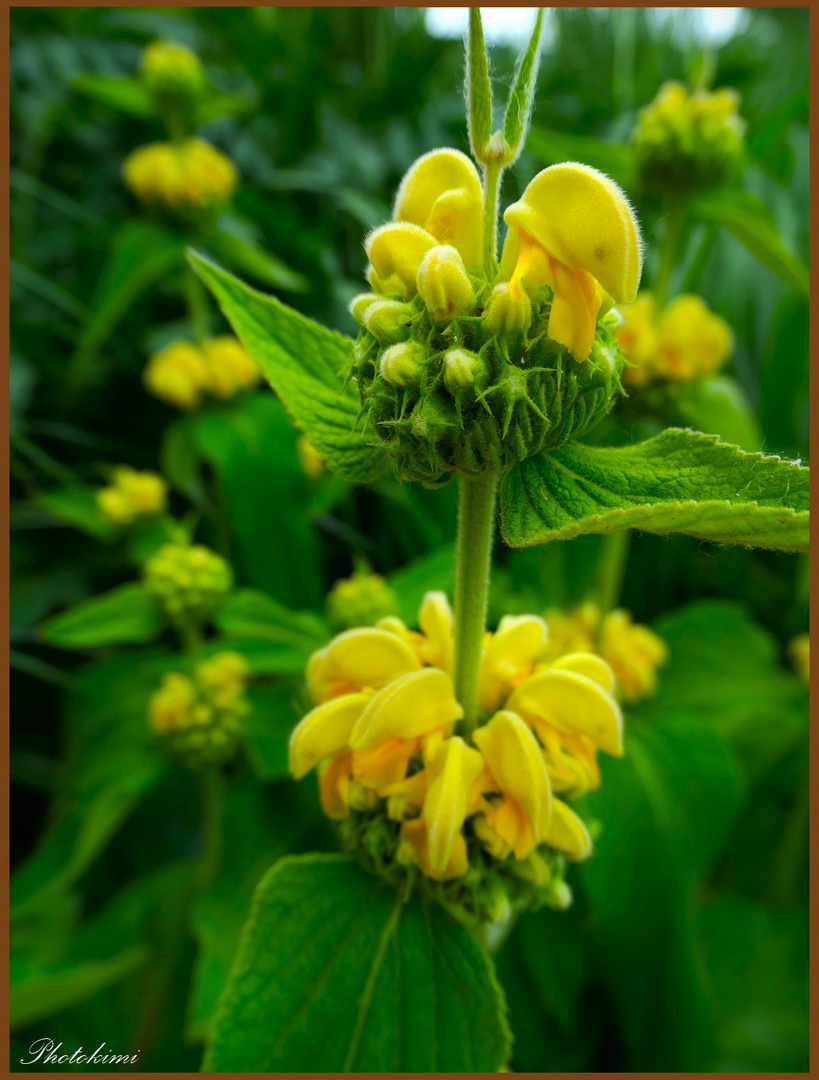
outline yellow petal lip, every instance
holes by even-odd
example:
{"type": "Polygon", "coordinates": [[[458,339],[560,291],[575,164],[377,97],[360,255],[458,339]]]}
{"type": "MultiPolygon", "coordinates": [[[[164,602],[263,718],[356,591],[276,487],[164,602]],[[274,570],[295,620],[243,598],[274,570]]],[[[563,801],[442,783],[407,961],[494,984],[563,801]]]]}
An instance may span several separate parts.
{"type": "Polygon", "coordinates": [[[454,616],[446,594],[441,591],[430,591],[425,594],[419,610],[418,618],[419,626],[426,639],[420,646],[421,657],[425,662],[446,672],[450,672],[452,665],[454,616]]]}
{"type": "Polygon", "coordinates": [[[425,229],[409,222],[397,222],[381,226],[372,231],[365,240],[365,250],[378,279],[385,282],[397,276],[411,296],[416,293],[416,279],[419,268],[427,252],[435,246],[435,240],[425,229]]]}
{"type": "Polygon", "coordinates": [[[508,709],[513,709],[526,719],[530,717],[541,719],[564,733],[585,735],[601,749],[615,756],[621,756],[623,752],[623,720],[620,708],[612,696],[595,680],[577,672],[551,668],[532,677],[511,695],[507,703],[508,709]]]}
{"type": "Polygon", "coordinates": [[[473,737],[495,782],[503,793],[508,795],[519,805],[530,824],[536,844],[543,840],[551,815],[551,788],[541,750],[532,731],[520,716],[509,710],[501,710],[488,723],[475,731],[473,737]]]}
{"type": "Polygon", "coordinates": [[[507,208],[503,218],[508,225],[529,235],[556,259],[571,269],[587,270],[614,299],[621,303],[631,302],[636,298],[642,267],[642,242],[636,219],[625,194],[612,180],[594,168],[576,162],[569,162],[550,167],[540,172],[529,184],[520,200],[507,208]]]}
{"type": "Polygon", "coordinates": [[[592,840],[584,823],[564,801],[555,798],[552,807],[552,817],[549,825],[546,841],[549,845],[564,853],[570,860],[581,861],[589,857],[592,850],[592,840]]]}
{"type": "Polygon", "coordinates": [[[358,693],[342,696],[315,708],[304,717],[292,732],[289,744],[289,768],[295,779],[300,779],[325,758],[333,757],[346,749],[353,727],[371,699],[371,695],[358,693]]]}
{"type": "Polygon", "coordinates": [[[532,615],[505,616],[500,622],[496,631],[485,652],[483,662],[486,667],[498,669],[501,673],[513,675],[524,666],[535,661],[546,646],[548,639],[548,626],[542,618],[532,615]]]}
{"type": "Polygon", "coordinates": [[[468,269],[477,269],[481,265],[483,253],[483,198],[480,178],[474,164],[465,154],[453,149],[439,149],[422,156],[408,170],[398,188],[392,217],[398,222],[409,222],[421,227],[441,243],[450,244],[458,249],[468,269]]]}
{"type": "Polygon", "coordinates": [[[349,684],[350,690],[360,690],[366,687],[379,689],[405,673],[420,669],[421,665],[413,650],[396,635],[377,628],[360,628],[344,632],[332,640],[329,645],[312,656],[307,666],[307,683],[314,700],[320,703],[335,684],[349,684]]]}
{"type": "Polygon", "coordinates": [[[422,811],[427,827],[427,854],[430,865],[434,872],[441,873],[445,871],[450,862],[456,840],[466,816],[469,797],[472,786],[483,768],[483,758],[479,752],[466,744],[460,737],[455,736],[445,741],[439,752],[427,766],[428,778],[428,789],[422,811]]]}
{"type": "Polygon", "coordinates": [[[360,751],[386,738],[414,739],[455,721],[463,715],[463,709],[455,699],[452,681],[448,675],[438,669],[427,668],[404,675],[392,682],[372,698],[353,729],[349,745],[356,751],[360,751]]]}
{"type": "Polygon", "coordinates": [[[568,670],[585,676],[596,682],[609,693],[613,693],[615,685],[614,673],[608,664],[600,657],[588,652],[576,652],[566,654],[553,661],[552,667],[561,670],[568,670]]]}

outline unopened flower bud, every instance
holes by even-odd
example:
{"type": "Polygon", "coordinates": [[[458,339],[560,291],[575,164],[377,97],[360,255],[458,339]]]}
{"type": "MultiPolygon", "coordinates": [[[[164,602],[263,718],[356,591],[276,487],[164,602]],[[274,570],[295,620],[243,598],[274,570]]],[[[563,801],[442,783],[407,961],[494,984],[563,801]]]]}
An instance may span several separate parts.
{"type": "Polygon", "coordinates": [[[156,41],[147,47],[143,53],[141,63],[141,74],[147,88],[155,97],[159,106],[186,104],[194,100],[205,85],[205,77],[199,60],[191,50],[182,45],[169,42],[156,41]]]}
{"type": "Polygon", "coordinates": [[[366,328],[378,341],[385,342],[394,341],[407,336],[408,329],[406,325],[410,317],[410,310],[406,305],[398,301],[380,299],[367,307],[363,317],[366,328]]]}
{"type": "Polygon", "coordinates": [[[423,347],[415,343],[400,343],[390,347],[383,352],[380,362],[379,373],[385,381],[396,387],[405,387],[420,382],[423,361],[425,356],[423,347]]]}
{"type": "Polygon", "coordinates": [[[172,619],[184,621],[192,616],[196,618],[210,614],[231,588],[233,580],[232,570],[228,563],[218,555],[202,545],[191,546],[170,543],[162,546],[146,565],[144,576],[146,590],[157,598],[172,619]]]}
{"type": "Polygon", "coordinates": [[[508,283],[500,283],[493,290],[484,317],[484,323],[491,334],[515,333],[528,328],[532,318],[532,307],[530,299],[524,289],[516,290],[516,296],[508,283]]]}
{"type": "Polygon", "coordinates": [[[457,249],[448,245],[437,245],[427,252],[418,270],[416,280],[419,295],[435,322],[449,321],[453,316],[469,309],[474,304],[474,292],[463,259],[457,249]]]}
{"type": "Polygon", "coordinates": [[[359,294],[353,298],[348,307],[348,309],[355,320],[360,326],[365,326],[365,315],[368,309],[374,304],[384,299],[373,292],[368,292],[359,294]]]}
{"type": "Polygon", "coordinates": [[[443,376],[445,384],[451,393],[455,393],[459,389],[474,384],[484,371],[484,365],[478,356],[474,353],[464,349],[453,349],[445,353],[443,360],[444,372],[443,376]]]}

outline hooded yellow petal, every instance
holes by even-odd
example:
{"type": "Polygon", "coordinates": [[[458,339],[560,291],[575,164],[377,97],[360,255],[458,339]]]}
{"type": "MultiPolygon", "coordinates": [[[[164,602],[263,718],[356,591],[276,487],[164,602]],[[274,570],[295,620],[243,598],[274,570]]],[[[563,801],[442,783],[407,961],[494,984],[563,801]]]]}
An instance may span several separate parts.
{"type": "Polygon", "coordinates": [[[482,659],[480,704],[482,709],[491,710],[496,709],[505,693],[532,672],[535,664],[545,650],[548,638],[548,629],[544,620],[534,615],[506,616],[500,622],[494,635],[488,635],[482,659]]]}
{"type": "Polygon", "coordinates": [[[365,242],[365,249],[373,269],[380,280],[387,282],[394,277],[399,278],[410,296],[415,295],[417,272],[425,256],[435,245],[435,241],[429,233],[419,226],[406,222],[386,224],[377,228],[369,234],[365,242]]]}
{"type": "Polygon", "coordinates": [[[421,227],[441,243],[452,245],[458,249],[468,269],[475,270],[481,266],[483,251],[483,205],[481,183],[477,170],[469,158],[458,150],[442,149],[433,151],[419,158],[405,174],[397,193],[393,215],[395,221],[412,223],[421,227]]]}
{"type": "Polygon", "coordinates": [[[596,169],[577,163],[564,163],[544,169],[530,182],[521,199],[506,210],[504,218],[507,224],[528,234],[551,255],[569,268],[587,270],[616,301],[626,304],[636,298],[642,263],[642,244],[636,220],[626,196],[614,182],[596,169]]]}
{"type": "Polygon", "coordinates": [[[480,753],[466,744],[460,737],[454,736],[446,741],[427,767],[428,777],[428,788],[422,813],[427,826],[427,854],[430,867],[437,873],[443,872],[449,864],[456,841],[464,822],[473,785],[483,768],[484,762],[480,753]]]}
{"type": "Polygon", "coordinates": [[[475,730],[473,737],[495,781],[502,792],[509,795],[518,803],[532,828],[535,844],[543,838],[551,815],[551,789],[542,753],[534,734],[522,718],[512,711],[504,710],[496,714],[488,724],[475,730]]]}
{"type": "Polygon", "coordinates": [[[584,823],[569,807],[566,803],[559,799],[554,799],[551,820],[545,841],[552,847],[562,852],[570,859],[577,861],[585,860],[592,852],[592,840],[584,823]]]}
{"type": "Polygon", "coordinates": [[[371,699],[371,695],[358,693],[336,698],[314,709],[305,716],[292,732],[289,745],[289,769],[295,779],[300,779],[325,758],[332,757],[346,749],[354,726],[371,699]]]}
{"type": "Polygon", "coordinates": [[[585,675],[570,671],[551,668],[534,676],[515,691],[508,701],[508,708],[514,710],[526,719],[539,717],[563,733],[585,735],[603,750],[616,756],[623,755],[623,722],[621,710],[612,696],[597,682],[585,675]]]}
{"type": "Polygon", "coordinates": [[[414,739],[452,723],[463,715],[463,709],[455,699],[452,681],[448,675],[438,669],[427,668],[401,676],[376,694],[358,719],[350,737],[350,746],[356,751],[361,751],[386,738],[414,739]]]}
{"type": "Polygon", "coordinates": [[[572,652],[564,655],[553,661],[551,666],[556,669],[571,671],[585,676],[596,682],[608,692],[613,694],[615,683],[614,674],[608,663],[600,657],[594,654],[586,652],[572,652]]]}
{"type": "Polygon", "coordinates": [[[342,693],[361,690],[365,688],[380,689],[401,675],[419,669],[421,665],[413,650],[396,635],[377,628],[358,628],[343,633],[334,638],[326,647],[313,655],[308,663],[306,675],[308,688],[314,700],[320,702],[342,693]]]}

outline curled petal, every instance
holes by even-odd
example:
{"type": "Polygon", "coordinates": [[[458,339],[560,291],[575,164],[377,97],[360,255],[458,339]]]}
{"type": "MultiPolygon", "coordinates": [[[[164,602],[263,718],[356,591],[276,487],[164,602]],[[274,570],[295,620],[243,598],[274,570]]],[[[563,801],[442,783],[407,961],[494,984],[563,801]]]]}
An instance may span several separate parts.
{"type": "Polygon", "coordinates": [[[386,224],[375,229],[368,236],[365,242],[365,250],[376,274],[381,281],[388,281],[394,277],[398,278],[411,296],[416,293],[416,279],[419,268],[427,252],[435,246],[435,241],[429,233],[419,226],[408,222],[386,224]]]}
{"type": "Polygon", "coordinates": [[[484,762],[480,753],[466,744],[460,737],[454,736],[446,741],[427,767],[428,777],[428,788],[422,812],[427,828],[427,855],[430,866],[437,873],[444,872],[450,862],[456,841],[464,822],[474,783],[483,769],[484,762]]]}
{"type": "Polygon", "coordinates": [[[354,751],[361,751],[387,738],[416,739],[438,728],[448,726],[463,715],[463,709],[455,699],[451,677],[438,669],[427,668],[401,676],[376,694],[360,716],[350,736],[350,745],[354,751]]]}
{"type": "Polygon", "coordinates": [[[336,698],[315,708],[304,717],[292,732],[289,745],[289,769],[295,779],[300,779],[325,758],[332,757],[346,750],[352,730],[371,699],[371,694],[355,693],[336,698]]]}
{"type": "Polygon", "coordinates": [[[314,701],[320,702],[341,694],[366,688],[380,689],[401,675],[419,669],[421,665],[413,650],[397,636],[384,630],[373,628],[358,628],[343,633],[334,638],[326,647],[313,655],[308,663],[306,675],[308,688],[314,701]]]}
{"type": "Polygon", "coordinates": [[[381,794],[383,790],[405,780],[409,761],[419,750],[420,740],[394,737],[384,739],[362,751],[353,753],[352,773],[355,780],[365,788],[372,789],[381,794]]]}
{"type": "Polygon", "coordinates": [[[587,270],[616,301],[623,303],[632,302],[636,296],[642,267],[642,244],[636,220],[625,194],[614,182],[596,169],[577,163],[564,163],[544,169],[530,182],[521,199],[506,210],[504,217],[507,224],[529,235],[555,259],[571,269],[587,270]]]}
{"type": "Polygon", "coordinates": [[[571,671],[585,676],[596,682],[609,693],[613,693],[615,684],[614,674],[608,663],[600,657],[592,653],[584,652],[572,652],[564,655],[553,661],[551,666],[556,669],[571,671]]]}
{"type": "Polygon", "coordinates": [[[566,803],[556,798],[553,803],[553,813],[545,841],[552,847],[562,852],[571,860],[580,861],[586,859],[592,852],[592,841],[585,824],[566,803]]]}
{"type": "Polygon", "coordinates": [[[528,725],[515,712],[504,710],[496,714],[488,724],[476,730],[473,737],[495,782],[504,795],[509,795],[520,807],[532,829],[535,844],[543,839],[551,814],[551,789],[542,753],[535,737],[528,725]]]}
{"type": "Polygon", "coordinates": [[[428,153],[417,160],[405,174],[397,193],[393,215],[394,221],[410,222],[421,227],[441,243],[449,244],[458,249],[468,269],[476,269],[481,266],[483,251],[483,202],[480,178],[471,160],[461,152],[449,149],[442,149],[428,153]]]}
{"type": "Polygon", "coordinates": [[[590,354],[594,341],[599,298],[593,277],[584,269],[571,269],[555,259],[551,259],[551,266],[554,294],[547,327],[548,336],[566,347],[577,360],[585,360],[590,354]]]}
{"type": "Polygon", "coordinates": [[[526,719],[540,718],[561,732],[584,735],[603,750],[616,756],[623,754],[623,723],[621,710],[612,696],[591,678],[575,672],[551,668],[532,677],[512,694],[507,704],[526,719]]]}
{"type": "Polygon", "coordinates": [[[349,815],[349,788],[351,776],[351,768],[352,756],[348,751],[329,761],[321,771],[319,778],[319,788],[322,807],[326,815],[333,820],[341,820],[349,815]]]}

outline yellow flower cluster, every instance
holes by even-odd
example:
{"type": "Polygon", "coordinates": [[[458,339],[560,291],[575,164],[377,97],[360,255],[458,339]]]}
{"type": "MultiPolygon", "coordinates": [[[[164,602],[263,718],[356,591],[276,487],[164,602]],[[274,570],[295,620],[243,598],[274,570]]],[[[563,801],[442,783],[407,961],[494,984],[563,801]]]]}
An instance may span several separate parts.
{"type": "Polygon", "coordinates": [[[727,323],[711,311],[699,296],[688,294],[681,294],[658,313],[653,295],[642,292],[635,303],[622,309],[623,324],[617,331],[617,341],[628,363],[622,372],[624,385],[637,389],[657,380],[684,381],[713,376],[729,358],[733,347],[733,335],[727,323]]]}
{"type": "Polygon", "coordinates": [[[788,651],[794,667],[801,680],[806,687],[809,687],[810,677],[809,646],[809,634],[806,633],[795,636],[789,644],[788,651]]]}
{"type": "Polygon", "coordinates": [[[161,476],[149,471],[138,471],[128,466],[122,465],[114,470],[112,483],[100,489],[96,494],[96,500],[99,510],[108,521],[117,526],[130,524],[136,517],[156,515],[165,509],[167,502],[167,485],[161,476]]]}
{"type": "Polygon", "coordinates": [[[379,620],[395,610],[398,601],[396,595],[382,576],[366,571],[356,571],[350,577],[336,581],[327,597],[327,612],[331,625],[336,629],[348,629],[373,625],[379,620]]]}
{"type": "Polygon", "coordinates": [[[141,75],[146,86],[156,97],[159,103],[184,103],[195,98],[205,85],[205,76],[201,65],[196,55],[188,48],[180,44],[169,42],[155,41],[144,50],[141,60],[141,75]]]}
{"type": "Polygon", "coordinates": [[[192,765],[223,762],[231,758],[243,731],[242,718],[248,713],[248,704],[244,698],[248,669],[246,659],[234,652],[222,652],[195,666],[193,678],[176,672],[164,674],[160,687],[150,699],[148,709],[149,722],[155,733],[165,739],[172,753],[192,765]]]}
{"type": "Polygon", "coordinates": [[[153,395],[173,406],[186,411],[192,411],[199,407],[202,397],[207,394],[222,400],[229,400],[239,391],[255,387],[262,380],[262,373],[257,363],[237,339],[229,335],[222,335],[198,345],[182,342],[176,342],[151,357],[143,373],[144,385],[153,395]]]}
{"type": "Polygon", "coordinates": [[[162,546],[145,565],[144,586],[161,603],[168,615],[178,620],[209,615],[232,587],[233,577],[230,565],[218,555],[203,545],[188,545],[169,543],[162,546]]]}
{"type": "Polygon", "coordinates": [[[647,178],[681,187],[704,186],[724,178],[741,153],[745,126],[738,113],[739,97],[733,89],[723,89],[713,92],[699,89],[691,93],[679,82],[667,82],[661,88],[654,100],[640,112],[633,138],[640,166],[647,178]]]}
{"type": "Polygon", "coordinates": [[[567,653],[586,651],[598,654],[613,671],[615,678],[615,694],[620,700],[633,703],[654,693],[657,687],[657,670],[668,660],[668,649],[664,642],[645,625],[635,624],[627,611],[620,609],[609,612],[604,616],[597,605],[589,603],[568,612],[552,610],[546,612],[546,620],[550,631],[547,653],[547,658],[557,658],[567,653]]]}
{"type": "Polygon", "coordinates": [[[211,208],[230,199],[238,183],[238,171],[227,156],[203,140],[192,136],[181,143],[157,142],[137,148],[125,160],[123,172],[124,183],[142,203],[159,205],[168,211],[203,210],[211,208]]]}
{"type": "Polygon", "coordinates": [[[622,753],[622,714],[612,694],[615,679],[605,661],[589,653],[572,653],[547,662],[548,628],[537,616],[506,617],[484,640],[480,697],[485,722],[467,739],[453,732],[463,710],[455,698],[451,676],[453,656],[453,615],[444,593],[427,593],[419,613],[420,632],[410,631],[397,617],[384,618],[375,628],[346,631],[312,657],[307,668],[307,685],[316,707],[297,725],[290,740],[290,770],[298,779],[323,762],[319,787],[324,811],[335,820],[381,808],[389,819],[400,823],[399,860],[415,863],[434,881],[461,879],[470,867],[470,850],[493,860],[528,860],[542,846],[571,860],[585,859],[592,849],[588,830],[566,802],[599,785],[598,748],[616,756],[622,753]]]}

